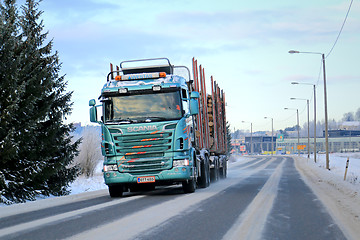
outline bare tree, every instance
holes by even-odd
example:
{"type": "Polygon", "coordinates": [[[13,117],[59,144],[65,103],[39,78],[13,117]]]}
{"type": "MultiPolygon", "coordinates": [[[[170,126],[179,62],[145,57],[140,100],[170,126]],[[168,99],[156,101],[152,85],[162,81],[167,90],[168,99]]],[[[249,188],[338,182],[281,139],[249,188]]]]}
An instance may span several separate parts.
{"type": "Polygon", "coordinates": [[[75,162],[80,168],[81,173],[87,177],[93,177],[96,166],[102,158],[100,146],[101,142],[100,134],[99,129],[91,126],[85,126],[82,132],[82,142],[79,149],[80,153],[76,158],[75,162]]]}

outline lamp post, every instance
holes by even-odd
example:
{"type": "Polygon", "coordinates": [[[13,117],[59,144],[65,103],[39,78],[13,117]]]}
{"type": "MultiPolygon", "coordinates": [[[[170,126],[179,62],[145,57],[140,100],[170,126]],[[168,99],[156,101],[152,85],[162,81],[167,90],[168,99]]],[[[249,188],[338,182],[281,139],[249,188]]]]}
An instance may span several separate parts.
{"type": "Polygon", "coordinates": [[[298,139],[298,143],[297,147],[298,151],[298,155],[300,156],[300,152],[299,145],[300,145],[299,138],[299,118],[298,109],[288,108],[283,108],[286,110],[296,110],[297,114],[297,125],[298,139]]]}
{"type": "Polygon", "coordinates": [[[308,135],[307,133],[308,137],[307,135],[308,139],[308,148],[307,146],[308,152],[308,160],[310,157],[310,144],[309,131],[310,133],[309,126],[309,99],[295,98],[290,98],[290,100],[306,100],[307,102],[307,119],[308,135]]]}
{"type": "Polygon", "coordinates": [[[274,148],[273,139],[273,119],[274,118],[264,117],[264,119],[271,119],[272,126],[271,141],[271,155],[273,155],[274,148]]]}
{"type": "Polygon", "coordinates": [[[324,100],[325,118],[325,139],[326,157],[326,169],[330,170],[329,165],[329,157],[328,138],[328,121],[327,104],[327,100],[326,81],[325,60],[325,56],[323,53],[313,52],[303,52],[292,50],[290,50],[289,53],[292,54],[296,53],[315,54],[320,54],[322,57],[323,72],[324,88],[324,100]]]}
{"type": "MultiPolygon", "coordinates": [[[[251,155],[253,155],[253,151],[252,138],[252,124],[250,121],[251,126],[251,130],[250,141],[250,149],[251,155]]],[[[248,122],[242,121],[242,123],[246,123],[248,122]]]]}
{"type": "Polygon", "coordinates": [[[316,86],[315,84],[307,83],[292,82],[291,84],[296,84],[307,85],[311,85],[313,86],[314,100],[314,161],[316,164],[316,156],[317,152],[316,147],[316,86]]]}

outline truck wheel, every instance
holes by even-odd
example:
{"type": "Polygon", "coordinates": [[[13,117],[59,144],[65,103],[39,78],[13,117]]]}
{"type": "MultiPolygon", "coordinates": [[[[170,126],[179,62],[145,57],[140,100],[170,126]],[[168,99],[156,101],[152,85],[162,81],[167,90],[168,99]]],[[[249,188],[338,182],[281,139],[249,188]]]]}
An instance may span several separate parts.
{"type": "Polygon", "coordinates": [[[223,166],[220,171],[220,177],[222,178],[226,178],[227,176],[227,161],[225,160],[223,160],[223,166]]]}
{"type": "Polygon", "coordinates": [[[216,171],[216,179],[219,180],[220,178],[220,169],[221,171],[220,167],[220,163],[218,160],[217,164],[218,163],[216,171]]]}
{"type": "Polygon", "coordinates": [[[219,173],[220,175],[219,170],[220,172],[219,167],[219,162],[216,158],[214,165],[214,166],[215,167],[210,169],[210,174],[211,182],[215,182],[219,180],[219,173]]]}
{"type": "Polygon", "coordinates": [[[190,179],[192,180],[184,181],[183,180],[182,185],[184,193],[191,193],[195,192],[196,188],[196,183],[195,179],[190,179]]]}
{"type": "Polygon", "coordinates": [[[201,188],[205,188],[209,186],[210,184],[210,166],[209,161],[207,156],[204,157],[206,158],[202,161],[201,166],[201,176],[199,180],[199,185],[201,188]]]}
{"type": "Polygon", "coordinates": [[[110,197],[122,197],[123,193],[123,186],[121,185],[114,185],[112,186],[108,186],[108,190],[109,190],[110,197]]]}

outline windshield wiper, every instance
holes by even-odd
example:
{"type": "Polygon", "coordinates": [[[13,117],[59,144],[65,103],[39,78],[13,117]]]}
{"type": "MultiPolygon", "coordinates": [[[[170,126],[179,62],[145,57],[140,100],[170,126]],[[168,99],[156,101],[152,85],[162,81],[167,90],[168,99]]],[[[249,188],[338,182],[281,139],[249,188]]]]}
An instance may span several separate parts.
{"type": "Polygon", "coordinates": [[[164,120],[168,120],[168,118],[162,117],[153,116],[151,117],[146,117],[145,122],[150,122],[154,120],[161,120],[159,121],[164,120]]]}
{"type": "Polygon", "coordinates": [[[107,123],[120,124],[137,122],[137,120],[133,120],[129,118],[125,118],[127,119],[116,119],[107,121],[107,123]]]}

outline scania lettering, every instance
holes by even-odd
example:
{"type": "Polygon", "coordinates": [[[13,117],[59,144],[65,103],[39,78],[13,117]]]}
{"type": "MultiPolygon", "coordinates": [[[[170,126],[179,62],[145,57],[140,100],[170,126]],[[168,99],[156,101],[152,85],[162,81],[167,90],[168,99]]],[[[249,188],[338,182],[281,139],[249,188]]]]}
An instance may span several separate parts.
{"type": "Polygon", "coordinates": [[[132,127],[128,127],[127,130],[129,132],[146,131],[147,130],[157,130],[157,126],[153,125],[154,126],[144,126],[132,127]]]}
{"type": "Polygon", "coordinates": [[[222,177],[226,177],[227,167],[227,141],[225,107],[225,95],[211,76],[211,94],[206,93],[204,70],[200,65],[198,69],[196,59],[192,60],[193,80],[189,68],[182,66],[173,66],[167,58],[147,59],[124,61],[114,70],[110,63],[110,72],[107,76],[107,81],[103,87],[99,99],[101,104],[97,105],[95,99],[90,100],[90,121],[101,125],[102,135],[101,150],[104,157],[103,169],[104,179],[111,197],[121,197],[125,191],[154,190],[157,186],[181,184],[185,193],[193,193],[197,187],[208,187],[211,180],[215,181],[222,177]],[[98,119],[98,110],[101,106],[101,118],[98,119]]]}

